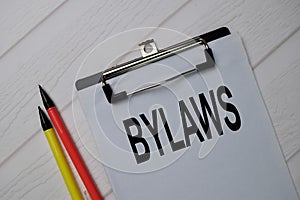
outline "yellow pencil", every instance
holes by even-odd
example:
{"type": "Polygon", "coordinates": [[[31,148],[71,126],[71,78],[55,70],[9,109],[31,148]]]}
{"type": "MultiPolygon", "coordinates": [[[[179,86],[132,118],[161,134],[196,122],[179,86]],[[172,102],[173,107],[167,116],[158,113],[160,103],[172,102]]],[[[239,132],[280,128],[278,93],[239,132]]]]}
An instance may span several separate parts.
{"type": "Polygon", "coordinates": [[[66,185],[71,196],[73,200],[82,200],[83,198],[76,182],[72,172],[69,165],[68,164],[60,144],[55,133],[51,123],[47,116],[46,115],[42,110],[39,106],[38,108],[41,122],[41,125],[47,139],[52,151],[58,166],[60,170],[66,185]]]}

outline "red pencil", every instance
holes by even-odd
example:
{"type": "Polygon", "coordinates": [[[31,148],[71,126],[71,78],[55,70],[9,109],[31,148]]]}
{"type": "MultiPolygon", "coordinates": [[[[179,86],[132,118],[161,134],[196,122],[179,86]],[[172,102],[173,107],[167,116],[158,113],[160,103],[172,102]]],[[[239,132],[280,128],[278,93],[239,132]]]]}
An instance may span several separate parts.
{"type": "Polygon", "coordinates": [[[53,102],[46,92],[43,89],[39,84],[39,87],[43,103],[46,110],[60,138],[76,169],[86,188],[90,195],[93,200],[102,200],[102,198],[89,172],[83,160],[72,139],[62,119],[53,102]]]}

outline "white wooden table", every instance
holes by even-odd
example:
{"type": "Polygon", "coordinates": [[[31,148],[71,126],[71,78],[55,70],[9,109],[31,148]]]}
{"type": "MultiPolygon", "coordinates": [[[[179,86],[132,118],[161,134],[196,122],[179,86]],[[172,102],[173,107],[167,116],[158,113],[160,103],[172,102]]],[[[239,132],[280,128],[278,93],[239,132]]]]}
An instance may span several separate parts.
{"type": "Polygon", "coordinates": [[[54,159],[40,127],[37,111],[37,105],[42,105],[36,84],[42,84],[55,100],[70,131],[97,183],[103,195],[108,199],[115,199],[102,165],[86,150],[79,139],[73,120],[71,99],[76,73],[81,63],[88,53],[100,42],[117,33],[134,28],[147,27],[162,27],[172,29],[183,33],[192,36],[223,26],[229,27],[232,32],[238,32],[243,40],[259,86],[272,120],[285,157],[297,190],[300,192],[300,53],[300,0],[230,0],[226,1],[212,0],[174,0],[162,1],[158,0],[144,1],[131,0],[123,1],[75,0],[1,0],[0,5],[0,94],[0,199],[70,199],[69,195],[54,159]]]}

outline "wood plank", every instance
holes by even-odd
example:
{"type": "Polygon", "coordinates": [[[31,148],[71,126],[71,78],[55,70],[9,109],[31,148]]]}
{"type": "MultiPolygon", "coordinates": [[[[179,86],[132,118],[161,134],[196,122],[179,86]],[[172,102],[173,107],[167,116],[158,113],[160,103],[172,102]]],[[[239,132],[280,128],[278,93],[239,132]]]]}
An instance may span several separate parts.
{"type": "Polygon", "coordinates": [[[65,186],[61,176],[59,173],[53,157],[51,157],[51,152],[49,149],[47,142],[43,137],[43,133],[39,133],[34,136],[37,137],[40,142],[36,142],[36,140],[33,140],[26,145],[26,148],[21,150],[18,154],[13,157],[16,159],[10,159],[10,162],[7,162],[1,165],[1,183],[0,181],[1,186],[0,195],[1,199],[49,199],[53,197],[52,199],[62,199],[68,197],[68,192],[65,186]]]}
{"type": "Polygon", "coordinates": [[[299,196],[300,194],[300,175],[299,171],[300,161],[300,152],[297,153],[291,157],[288,161],[288,165],[290,172],[291,175],[294,181],[294,183],[298,193],[299,196]]]}
{"type": "Polygon", "coordinates": [[[300,99],[300,95],[298,91],[300,91],[300,60],[299,53],[300,49],[299,45],[300,37],[300,31],[298,31],[288,40],[259,65],[254,71],[258,83],[270,115],[279,140],[286,159],[288,159],[296,152],[300,150],[300,109],[299,105],[300,99]]]}
{"type": "Polygon", "coordinates": [[[37,131],[39,126],[36,113],[32,109],[40,104],[40,100],[36,84],[41,83],[53,97],[60,109],[71,101],[73,84],[74,84],[76,73],[83,59],[94,46],[108,37],[116,33],[132,28],[144,26],[157,26],[174,11],[181,7],[184,1],[177,0],[172,2],[172,4],[160,4],[159,0],[151,1],[122,1],[118,4],[112,4],[106,1],[102,3],[98,1],[91,1],[80,3],[75,1],[69,2],[59,9],[53,14],[31,34],[26,37],[21,43],[3,57],[0,61],[0,66],[3,70],[8,65],[7,73],[1,73],[0,78],[1,82],[0,89],[2,95],[0,103],[1,107],[0,130],[0,163],[12,154],[14,150],[21,145],[37,131]],[[57,21],[59,21],[62,25],[57,25],[57,21]],[[68,17],[64,17],[71,14],[72,18],[68,17]]]}
{"type": "Polygon", "coordinates": [[[201,33],[223,26],[229,27],[232,32],[237,32],[241,35],[249,57],[250,62],[254,67],[260,63],[273,49],[277,47],[299,28],[300,24],[300,1],[296,0],[280,0],[252,1],[236,0],[224,1],[213,0],[209,1],[192,1],[188,4],[169,20],[165,22],[162,26],[168,28],[173,29],[191,36],[199,35],[201,33]]]}
{"type": "Polygon", "coordinates": [[[64,0],[34,0],[26,1],[10,0],[1,3],[0,12],[0,58],[21,40],[52,13],[60,6],[66,1],[64,0]]]}
{"type": "Polygon", "coordinates": [[[106,200],[115,200],[116,199],[113,193],[109,194],[105,199],[106,200]]]}
{"type": "MultiPolygon", "coordinates": [[[[41,130],[34,134],[32,138],[13,155],[13,157],[1,165],[0,178],[1,176],[0,187],[0,199],[69,199],[70,197],[54,159],[42,130],[41,130]]],[[[106,196],[111,193],[111,187],[103,167],[101,163],[94,158],[90,147],[92,147],[93,139],[88,137],[88,135],[80,135],[83,137],[84,141],[79,136],[76,131],[76,127],[73,121],[71,105],[62,112],[62,116],[65,120],[66,124],[71,125],[70,132],[80,152],[103,195],[106,196]],[[84,142],[89,142],[89,149],[85,149],[84,142]]],[[[80,188],[84,188],[77,174],[74,170],[74,166],[71,165],[77,180],[80,185],[80,188]]],[[[85,126],[80,126],[82,132],[83,134],[85,126]]]]}

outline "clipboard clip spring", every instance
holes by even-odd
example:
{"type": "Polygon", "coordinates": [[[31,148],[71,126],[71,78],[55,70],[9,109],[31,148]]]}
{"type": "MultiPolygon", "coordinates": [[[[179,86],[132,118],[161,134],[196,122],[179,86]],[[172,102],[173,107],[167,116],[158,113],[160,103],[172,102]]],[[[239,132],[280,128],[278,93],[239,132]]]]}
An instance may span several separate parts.
{"type": "Polygon", "coordinates": [[[207,43],[203,38],[197,37],[199,38],[193,38],[172,46],[162,50],[158,50],[153,40],[148,40],[144,42],[139,44],[142,55],[142,57],[126,63],[121,64],[106,70],[101,73],[100,81],[102,84],[102,88],[109,103],[115,102],[126,98],[131,95],[150,89],[160,86],[167,82],[171,81],[182,76],[198,71],[204,68],[214,66],[215,62],[212,50],[207,43]],[[123,91],[115,94],[114,93],[110,85],[106,81],[115,77],[123,74],[146,65],[160,60],[176,54],[193,47],[198,45],[204,45],[205,48],[204,51],[206,62],[196,65],[196,67],[164,80],[157,83],[152,84],[148,86],[140,88],[130,92],[123,91]],[[150,49],[146,50],[150,47],[150,49]]]}

